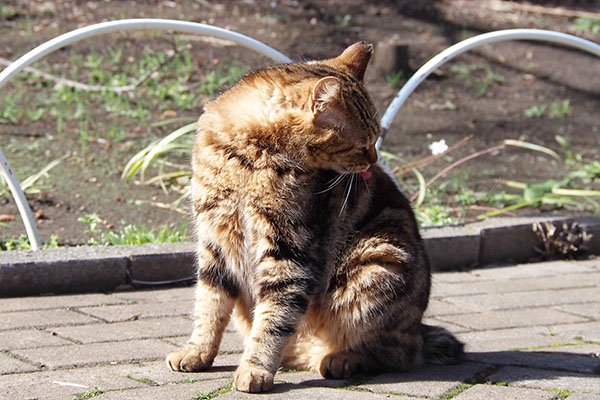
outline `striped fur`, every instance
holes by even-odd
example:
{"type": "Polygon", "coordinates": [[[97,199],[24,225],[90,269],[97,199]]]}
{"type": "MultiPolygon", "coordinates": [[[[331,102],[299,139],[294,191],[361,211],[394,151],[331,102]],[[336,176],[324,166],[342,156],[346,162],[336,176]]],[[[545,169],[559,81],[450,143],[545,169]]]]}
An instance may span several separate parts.
{"type": "Polygon", "coordinates": [[[250,74],[206,107],[200,119],[194,147],[192,189],[193,219],[198,238],[198,282],[194,329],[187,347],[167,356],[169,368],[179,371],[198,371],[210,367],[231,314],[246,338],[244,355],[233,379],[236,390],[258,392],[272,388],[274,374],[279,366],[318,371],[325,377],[342,378],[360,370],[403,370],[418,367],[428,356],[434,361],[456,361],[463,347],[452,335],[440,328],[422,326],[422,315],[427,306],[430,286],[430,269],[410,204],[378,163],[374,145],[380,131],[374,107],[362,82],[373,47],[361,41],[345,50],[339,57],[330,60],[274,66],[250,74]],[[369,170],[370,179],[359,173],[369,170]]]}

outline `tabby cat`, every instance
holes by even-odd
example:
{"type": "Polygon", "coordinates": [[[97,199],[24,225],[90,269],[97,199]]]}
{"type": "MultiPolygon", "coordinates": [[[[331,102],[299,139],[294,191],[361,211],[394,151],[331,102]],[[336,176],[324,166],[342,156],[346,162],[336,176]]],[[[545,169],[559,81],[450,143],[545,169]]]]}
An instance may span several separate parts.
{"type": "Polygon", "coordinates": [[[259,392],[270,390],[278,366],[316,371],[326,378],[345,378],[358,371],[411,370],[424,362],[445,363],[459,360],[464,346],[445,329],[421,324],[430,289],[430,268],[409,202],[378,160],[375,144],[380,132],[376,110],[362,82],[373,46],[359,41],[334,59],[272,66],[246,75],[238,84],[207,105],[199,120],[192,158],[193,172],[192,182],[193,220],[199,241],[197,249],[198,276],[194,330],[186,347],[167,356],[167,364],[174,371],[200,371],[211,367],[232,312],[239,329],[246,335],[245,350],[232,384],[238,391],[259,392]]]}

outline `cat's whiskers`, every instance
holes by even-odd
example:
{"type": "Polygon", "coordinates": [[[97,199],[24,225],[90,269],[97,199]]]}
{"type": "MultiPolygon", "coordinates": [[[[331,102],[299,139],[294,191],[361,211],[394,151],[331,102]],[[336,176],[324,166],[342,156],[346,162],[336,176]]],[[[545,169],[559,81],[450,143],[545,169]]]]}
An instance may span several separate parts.
{"type": "Polygon", "coordinates": [[[348,201],[350,193],[352,190],[355,174],[350,174],[350,179],[346,185],[345,192],[346,192],[345,196],[344,201],[340,210],[339,216],[341,216],[344,211],[348,201]]]}
{"type": "Polygon", "coordinates": [[[349,174],[348,170],[346,170],[338,175],[338,176],[334,178],[328,182],[326,183],[330,185],[325,189],[321,191],[314,193],[315,194],[322,194],[327,192],[331,190],[340,183],[343,179],[345,177],[349,174]]]}

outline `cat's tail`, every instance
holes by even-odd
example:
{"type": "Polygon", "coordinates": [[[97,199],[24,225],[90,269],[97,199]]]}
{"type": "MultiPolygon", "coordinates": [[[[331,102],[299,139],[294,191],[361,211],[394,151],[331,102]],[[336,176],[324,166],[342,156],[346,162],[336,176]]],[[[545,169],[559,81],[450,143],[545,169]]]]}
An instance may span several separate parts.
{"type": "Polygon", "coordinates": [[[446,329],[441,327],[423,324],[424,354],[425,362],[433,364],[451,364],[460,361],[464,354],[464,344],[457,339],[453,334],[446,329]]]}

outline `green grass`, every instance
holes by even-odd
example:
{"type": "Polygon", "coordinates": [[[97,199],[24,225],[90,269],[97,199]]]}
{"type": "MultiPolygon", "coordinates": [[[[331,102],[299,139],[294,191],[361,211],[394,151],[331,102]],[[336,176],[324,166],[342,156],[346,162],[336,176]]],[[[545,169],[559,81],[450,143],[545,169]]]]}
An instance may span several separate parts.
{"type": "MultiPolygon", "coordinates": [[[[20,237],[7,239],[0,241],[0,251],[23,250],[31,250],[31,246],[28,239],[26,235],[21,235],[20,237]]],[[[43,244],[42,247],[43,249],[56,248],[60,247],[57,235],[52,235],[49,241],[43,244]]]]}
{"type": "Polygon", "coordinates": [[[210,400],[217,397],[221,395],[232,391],[233,390],[231,382],[229,385],[223,388],[217,389],[218,390],[199,392],[195,393],[193,399],[196,400],[210,400]]]}
{"type": "Polygon", "coordinates": [[[551,119],[557,118],[561,118],[567,116],[571,113],[571,103],[569,99],[562,100],[554,100],[548,104],[534,105],[524,110],[524,115],[528,118],[536,118],[547,117],[551,119]]]}
{"type": "Polygon", "coordinates": [[[600,19],[596,18],[589,18],[584,17],[580,18],[576,18],[572,24],[575,29],[579,31],[588,31],[592,33],[596,34],[600,33],[600,19]]]}
{"type": "Polygon", "coordinates": [[[151,243],[174,243],[184,241],[188,239],[187,228],[185,224],[178,227],[172,227],[166,224],[158,228],[149,228],[142,224],[138,225],[128,224],[123,221],[124,227],[118,231],[102,228],[104,221],[96,214],[87,214],[77,220],[87,225],[86,233],[90,236],[87,242],[88,245],[137,245],[151,243]]]}

